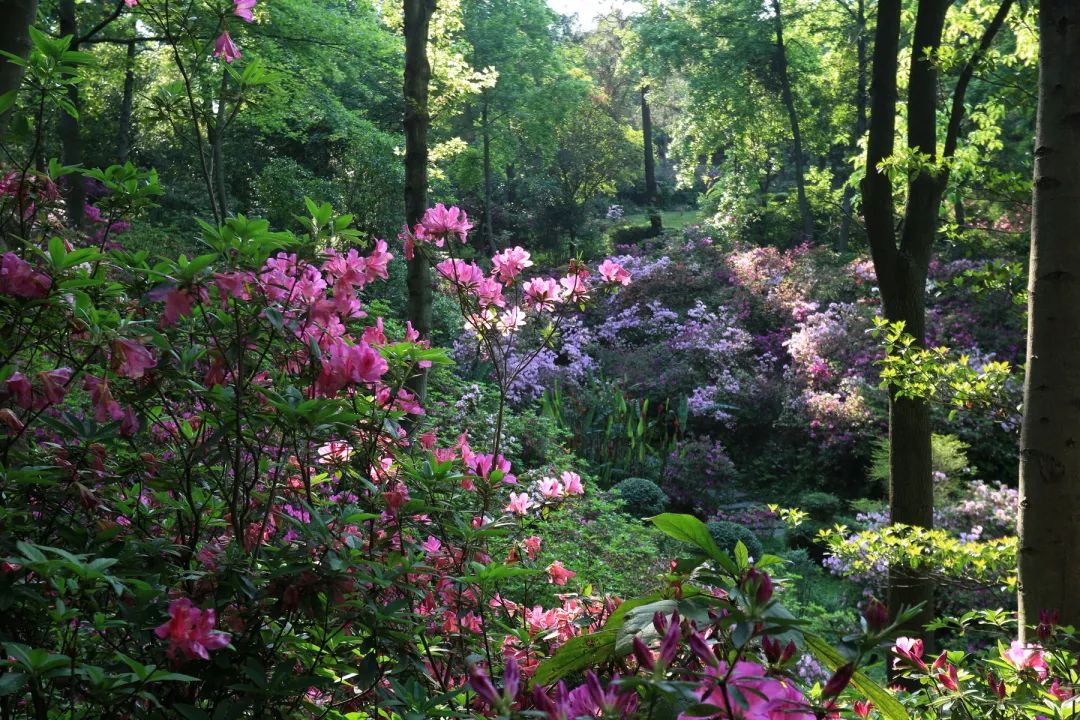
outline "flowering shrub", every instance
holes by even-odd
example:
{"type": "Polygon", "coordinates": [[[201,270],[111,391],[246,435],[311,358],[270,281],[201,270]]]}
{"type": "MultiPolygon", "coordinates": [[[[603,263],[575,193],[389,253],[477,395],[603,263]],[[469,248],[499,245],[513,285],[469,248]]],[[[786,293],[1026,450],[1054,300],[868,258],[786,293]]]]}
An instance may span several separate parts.
{"type": "MultiPolygon", "coordinates": [[[[272,707],[325,716],[366,708],[458,707],[469,702],[465,658],[497,641],[527,672],[558,646],[611,614],[615,601],[569,593],[554,609],[520,602],[536,584],[568,588],[576,572],[544,553],[542,539],[529,532],[533,520],[586,491],[576,472],[547,477],[514,470],[499,451],[499,431],[488,451],[472,448],[466,435],[441,442],[436,428],[423,428],[424,409],[405,384],[421,368],[448,362],[445,352],[425,346],[410,327],[366,314],[362,298],[394,259],[386,242],[376,240],[367,251],[328,247],[347,222],[314,204],[307,239],[269,230],[267,222],[236,216],[219,227],[204,225],[205,254],[173,261],[58,237],[47,221],[52,208],[38,201],[19,250],[2,254],[0,330],[5,348],[0,387],[4,565],[0,578],[6,603],[0,637],[7,654],[2,702],[44,718],[71,706],[83,717],[136,717],[170,706],[184,717],[262,715],[272,707]],[[430,702],[408,690],[416,683],[433,689],[430,702]]],[[[494,280],[471,265],[438,262],[480,337],[492,347],[511,342],[521,326],[596,291],[583,266],[542,303],[529,293],[503,317],[494,280]]],[[[464,234],[465,216],[452,209],[435,212],[410,233],[428,248],[464,234]]],[[[154,186],[150,175],[136,174],[127,182],[107,181],[108,203],[130,205],[154,186]]],[[[517,276],[521,257],[494,261],[496,275],[517,276]]]]}

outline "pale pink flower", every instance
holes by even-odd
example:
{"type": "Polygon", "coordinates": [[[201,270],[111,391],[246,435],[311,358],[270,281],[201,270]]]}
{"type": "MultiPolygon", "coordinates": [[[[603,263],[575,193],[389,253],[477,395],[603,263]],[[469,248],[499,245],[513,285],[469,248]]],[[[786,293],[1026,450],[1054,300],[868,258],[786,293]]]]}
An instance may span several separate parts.
{"type": "Polygon", "coordinates": [[[585,301],[588,297],[589,286],[587,278],[578,274],[570,274],[559,280],[561,298],[568,302],[577,303],[585,301]]]}
{"type": "Polygon", "coordinates": [[[524,269],[533,265],[528,252],[519,246],[495,254],[492,259],[494,270],[502,282],[509,283],[521,273],[524,269]]]}
{"type": "Polygon", "coordinates": [[[524,313],[519,306],[515,306],[500,314],[497,325],[498,328],[503,335],[508,335],[521,329],[526,323],[526,318],[524,313]]]}
{"type": "Polygon", "coordinates": [[[534,504],[527,493],[515,493],[511,492],[509,502],[504,511],[510,513],[520,516],[525,516],[534,504]]]}
{"type": "Polygon", "coordinates": [[[419,546],[429,555],[435,555],[440,552],[442,545],[441,541],[437,538],[431,535],[429,535],[425,542],[419,546]]]}
{"type": "Polygon", "coordinates": [[[1037,645],[1025,645],[1018,640],[1014,640],[1008,650],[1002,653],[1003,657],[1013,665],[1019,671],[1030,669],[1034,670],[1040,678],[1045,678],[1048,673],[1048,668],[1042,652],[1042,648],[1037,645]]]}
{"type": "Polygon", "coordinates": [[[553,478],[548,477],[540,480],[537,486],[539,491],[543,497],[553,499],[561,497],[564,491],[563,487],[559,481],[553,478]]]}
{"type": "Polygon", "coordinates": [[[561,299],[558,282],[551,278],[534,278],[524,283],[523,288],[525,295],[525,302],[528,307],[539,310],[552,310],[561,299]]]}
{"type": "Polygon", "coordinates": [[[615,283],[625,286],[629,285],[631,281],[631,274],[618,264],[609,258],[603,261],[598,268],[598,271],[604,281],[608,283],[615,283]]]}
{"type": "Polygon", "coordinates": [[[576,473],[569,471],[564,471],[560,476],[564,489],[565,495],[584,495],[584,490],[580,476],[576,473]]]}
{"type": "Polygon", "coordinates": [[[437,265],[436,269],[441,275],[460,287],[464,290],[476,290],[485,279],[483,271],[473,263],[469,263],[456,258],[444,260],[437,265]]]}

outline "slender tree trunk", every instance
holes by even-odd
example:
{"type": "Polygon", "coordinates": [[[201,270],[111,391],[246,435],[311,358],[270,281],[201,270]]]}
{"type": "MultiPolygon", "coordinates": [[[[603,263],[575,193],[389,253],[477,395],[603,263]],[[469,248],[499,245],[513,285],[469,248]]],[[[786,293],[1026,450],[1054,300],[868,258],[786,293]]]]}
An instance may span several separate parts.
{"type": "MultiPolygon", "coordinates": [[[[901,0],[879,0],[872,73],[866,171],[862,189],[866,227],[887,320],[902,321],[919,346],[925,343],[925,284],[949,173],[947,162],[931,172],[937,161],[938,72],[930,58],[940,45],[949,0],[920,0],[915,23],[907,102],[907,148],[928,156],[927,168],[909,178],[902,233],[897,243],[893,188],[887,174],[878,170],[880,163],[893,155],[897,96],[897,60],[901,27],[901,0]]],[[[929,406],[923,401],[890,397],[890,515],[893,523],[932,527],[933,489],[931,476],[929,406]]],[[[951,159],[958,144],[966,91],[975,70],[1001,28],[1014,0],[1002,0],[999,10],[985,30],[978,47],[963,68],[954,87],[942,158],[951,159]]],[[[916,632],[932,617],[932,581],[895,568],[890,570],[889,603],[893,616],[905,606],[925,601],[923,613],[911,622],[911,631],[916,632]]]]}
{"type": "Polygon", "coordinates": [[[225,162],[224,143],[227,119],[226,104],[226,97],[228,90],[228,71],[223,68],[219,91],[218,103],[212,128],[208,127],[208,139],[211,145],[211,155],[213,179],[220,218],[225,218],[228,213],[228,208],[225,177],[225,162]]]}
{"type": "Polygon", "coordinates": [[[646,204],[650,207],[656,206],[658,200],[657,183],[656,178],[651,113],[647,97],[650,88],[646,85],[641,88],[640,94],[641,112],[644,152],[645,198],[646,204]]]}
{"type": "MultiPolygon", "coordinates": [[[[856,11],[857,51],[857,82],[855,103],[856,107],[856,123],[851,145],[852,152],[856,149],[867,129],[867,86],[868,82],[867,33],[865,10],[865,0],[858,0],[856,11]]],[[[855,188],[850,182],[846,184],[842,198],[841,222],[837,244],[837,251],[842,253],[848,251],[851,228],[855,188]]]]}
{"type": "Polygon", "coordinates": [[[781,83],[782,99],[788,114],[792,133],[792,150],[795,169],[795,178],[799,211],[802,224],[803,242],[812,242],[814,233],[814,224],[806,194],[805,177],[805,164],[798,115],[791,86],[783,32],[783,24],[780,0],[772,0],[774,15],[776,42],[776,52],[775,61],[777,74],[781,83]]]}
{"type": "Polygon", "coordinates": [[[1042,0],[1039,12],[1040,62],[1029,283],[1028,339],[1020,461],[1019,558],[1019,602],[1021,639],[1026,639],[1041,610],[1059,610],[1063,624],[1080,625],[1080,465],[1080,265],[1080,246],[1075,235],[1080,223],[1080,57],[1080,6],[1073,0],[1042,0]]]}
{"type": "MultiPolygon", "coordinates": [[[[404,74],[404,128],[406,139],[405,162],[405,216],[407,224],[412,227],[421,220],[427,205],[427,169],[428,159],[427,136],[430,123],[428,99],[431,70],[427,55],[429,23],[436,6],[435,0],[404,0],[405,69],[404,74]]],[[[432,326],[432,283],[429,265],[420,255],[408,262],[407,279],[408,294],[407,317],[422,339],[430,338],[432,326]]],[[[426,396],[427,370],[418,370],[408,384],[421,402],[426,396]]]]}
{"type": "Polygon", "coordinates": [[[484,215],[483,230],[484,238],[492,254],[498,253],[498,249],[495,244],[493,229],[493,194],[492,190],[493,184],[490,143],[489,106],[489,99],[486,90],[483,94],[481,115],[482,131],[483,171],[484,195],[484,215]]]}
{"type": "MultiPolygon", "coordinates": [[[[4,18],[4,22],[0,24],[0,50],[23,58],[27,57],[30,47],[29,29],[36,20],[37,0],[0,0],[0,17],[4,18]]],[[[11,62],[4,58],[0,58],[0,96],[13,91],[17,91],[20,86],[23,74],[22,66],[11,62]]],[[[4,139],[8,120],[11,110],[0,114],[0,142],[4,139]]]]}
{"type": "Polygon", "coordinates": [[[127,42],[127,47],[125,63],[125,77],[122,97],[118,121],[117,151],[117,162],[121,164],[127,161],[131,147],[132,129],[131,125],[132,119],[135,74],[136,44],[134,40],[127,42]]]}
{"type": "MultiPolygon", "coordinates": [[[[65,165],[78,165],[82,164],[83,147],[79,119],[61,111],[58,124],[61,142],[62,160],[65,165]]],[[[64,192],[69,226],[79,228],[82,224],[86,199],[85,185],[81,176],[69,174],[64,192]]],[[[70,35],[73,39],[69,49],[76,52],[79,48],[79,34],[74,0],[60,0],[58,8],[60,35],[65,36],[70,35]]],[[[80,107],[80,96],[77,84],[70,84],[67,89],[68,99],[77,111],[80,107]]]]}

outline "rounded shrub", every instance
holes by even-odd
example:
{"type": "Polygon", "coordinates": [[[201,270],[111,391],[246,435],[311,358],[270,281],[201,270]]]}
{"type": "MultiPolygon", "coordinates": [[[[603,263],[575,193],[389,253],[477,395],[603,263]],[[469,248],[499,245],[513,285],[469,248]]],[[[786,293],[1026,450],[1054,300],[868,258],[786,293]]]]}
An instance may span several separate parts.
{"type": "Polygon", "coordinates": [[[826,492],[812,492],[802,495],[797,506],[813,519],[822,522],[834,522],[841,512],[843,507],[842,501],[834,495],[826,492]]]}
{"type": "Polygon", "coordinates": [[[744,544],[752,558],[758,559],[765,553],[761,542],[755,534],[748,528],[740,524],[728,521],[717,520],[706,523],[706,526],[713,540],[719,548],[734,556],[735,548],[739,540],[744,544]]]}
{"type": "Polygon", "coordinates": [[[668,497],[655,482],[645,478],[631,477],[620,482],[613,487],[614,494],[624,502],[626,512],[636,517],[647,517],[662,513],[668,505],[668,497]]]}

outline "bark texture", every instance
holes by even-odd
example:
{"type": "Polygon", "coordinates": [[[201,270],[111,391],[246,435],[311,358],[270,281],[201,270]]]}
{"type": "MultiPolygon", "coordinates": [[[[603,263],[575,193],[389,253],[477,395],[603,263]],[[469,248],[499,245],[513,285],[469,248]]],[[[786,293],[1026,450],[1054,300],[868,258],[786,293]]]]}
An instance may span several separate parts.
{"type": "Polygon", "coordinates": [[[1080,224],[1080,72],[1080,5],[1073,0],[1041,0],[1039,20],[1040,60],[1029,284],[1029,322],[1020,463],[1019,562],[1019,603],[1022,639],[1038,621],[1039,610],[1060,610],[1062,624],[1080,624],[1080,469],[1080,269],[1080,240],[1075,233],[1080,224]]]}
{"type": "MultiPolygon", "coordinates": [[[[29,29],[36,19],[38,0],[0,0],[0,17],[4,18],[4,22],[0,24],[0,50],[10,53],[22,58],[26,58],[30,48],[29,29]]],[[[18,89],[21,83],[23,72],[23,67],[0,57],[0,95],[18,89]]],[[[0,115],[0,140],[4,139],[8,118],[11,110],[0,115]]]]}
{"type": "Polygon", "coordinates": [[[647,96],[650,88],[646,85],[641,88],[640,95],[642,130],[643,134],[645,189],[645,201],[648,206],[654,206],[658,200],[657,182],[656,177],[653,138],[653,131],[650,108],[647,96]]]}
{"type": "MultiPolygon", "coordinates": [[[[404,74],[404,129],[406,138],[405,161],[405,219],[410,228],[421,220],[427,205],[427,171],[428,159],[427,136],[430,123],[428,100],[431,70],[427,55],[427,47],[430,19],[436,8],[436,0],[404,0],[405,69],[404,74]]],[[[432,280],[428,262],[419,256],[408,262],[407,279],[408,295],[407,316],[422,339],[430,338],[432,323],[432,280]]],[[[427,370],[419,370],[408,385],[422,403],[426,394],[427,370]]]]}

